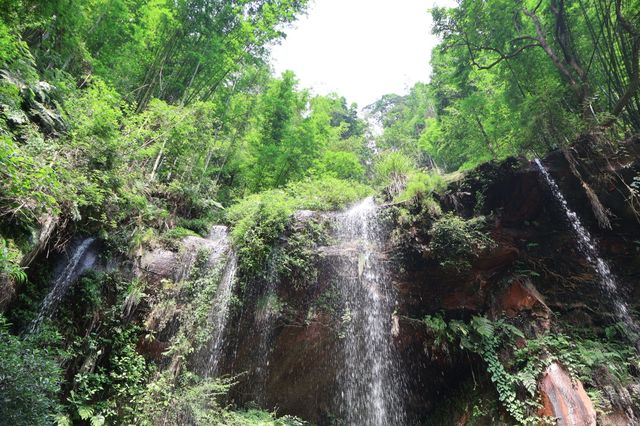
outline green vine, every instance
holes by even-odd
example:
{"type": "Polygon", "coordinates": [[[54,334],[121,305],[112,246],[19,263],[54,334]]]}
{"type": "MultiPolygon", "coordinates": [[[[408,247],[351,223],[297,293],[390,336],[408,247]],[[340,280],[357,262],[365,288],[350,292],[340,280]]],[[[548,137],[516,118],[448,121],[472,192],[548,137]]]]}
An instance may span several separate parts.
{"type": "Polygon", "coordinates": [[[523,386],[522,377],[509,371],[499,355],[502,348],[510,344],[517,338],[525,338],[519,329],[502,319],[492,321],[485,317],[475,316],[467,323],[457,320],[446,321],[440,316],[426,316],[423,321],[435,336],[436,344],[458,344],[460,348],[480,355],[486,364],[487,371],[498,392],[499,400],[514,420],[523,425],[534,424],[539,424],[541,419],[537,416],[531,414],[531,409],[537,405],[535,399],[521,398],[518,391],[523,387],[529,391],[531,397],[535,397],[535,386],[523,386]]]}

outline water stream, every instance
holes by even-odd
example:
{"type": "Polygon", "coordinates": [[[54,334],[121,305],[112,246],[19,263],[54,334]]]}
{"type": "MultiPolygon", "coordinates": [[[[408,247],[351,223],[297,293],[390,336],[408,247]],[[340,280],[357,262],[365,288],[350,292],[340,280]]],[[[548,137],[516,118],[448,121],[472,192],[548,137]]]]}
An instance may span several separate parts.
{"type": "Polygon", "coordinates": [[[272,342],[276,320],[280,312],[280,304],[277,293],[277,289],[279,282],[276,263],[279,258],[277,254],[279,249],[277,247],[272,253],[268,262],[267,271],[265,278],[265,287],[262,294],[257,303],[254,320],[254,329],[257,334],[255,338],[255,355],[254,386],[255,402],[264,405],[266,401],[266,389],[269,376],[269,361],[272,349],[272,342]]]}
{"type": "Polygon", "coordinates": [[[640,328],[630,315],[628,304],[627,304],[619,293],[619,286],[617,280],[606,261],[600,257],[598,248],[596,243],[589,232],[582,224],[577,214],[570,209],[566,200],[555,181],[539,159],[535,159],[534,161],[545,181],[564,212],[566,217],[574,232],[578,248],[583,255],[594,269],[599,279],[599,284],[605,295],[611,302],[616,316],[625,326],[625,331],[634,342],[640,334],[640,328]]]}
{"type": "Polygon", "coordinates": [[[95,265],[96,255],[90,249],[96,238],[89,237],[84,239],[74,248],[72,253],[66,264],[59,274],[54,279],[51,289],[41,304],[38,314],[29,327],[29,332],[33,333],[37,331],[44,320],[50,317],[55,313],[59,304],[67,292],[69,288],[82,273],[95,265]]]}
{"type": "Polygon", "coordinates": [[[373,198],[367,198],[336,218],[336,236],[344,252],[336,267],[336,279],[346,306],[344,338],[344,363],[338,379],[340,390],[340,407],[348,425],[400,425],[406,423],[401,393],[403,389],[397,353],[394,349],[391,333],[393,324],[392,315],[395,302],[383,252],[384,234],[378,220],[378,210],[373,198]]]}
{"type": "MultiPolygon", "coordinates": [[[[201,374],[211,377],[216,375],[222,357],[230,306],[231,298],[235,281],[237,265],[237,258],[232,246],[227,226],[216,225],[211,228],[204,245],[208,252],[208,257],[205,265],[206,274],[213,275],[217,278],[217,287],[211,302],[207,321],[211,328],[211,333],[206,347],[203,353],[197,357],[197,367],[201,374]]],[[[198,237],[186,237],[183,241],[185,248],[184,252],[180,260],[181,268],[176,275],[181,278],[188,278],[194,266],[198,251],[197,247],[202,247],[202,240],[198,237]]]]}
{"type": "Polygon", "coordinates": [[[237,266],[237,258],[233,250],[229,255],[223,274],[217,289],[215,298],[209,320],[214,326],[212,335],[208,350],[207,375],[211,377],[216,374],[222,353],[224,342],[226,328],[228,320],[229,306],[233,290],[237,266]]]}

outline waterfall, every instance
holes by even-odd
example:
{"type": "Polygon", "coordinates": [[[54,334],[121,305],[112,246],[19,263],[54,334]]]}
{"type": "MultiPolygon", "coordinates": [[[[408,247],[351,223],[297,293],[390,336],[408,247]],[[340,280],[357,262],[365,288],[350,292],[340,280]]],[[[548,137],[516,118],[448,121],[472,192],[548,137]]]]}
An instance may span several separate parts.
{"type": "Polygon", "coordinates": [[[279,300],[277,293],[277,288],[279,281],[277,270],[278,252],[279,248],[275,248],[271,254],[268,262],[265,287],[262,297],[256,306],[254,321],[254,330],[258,332],[255,344],[256,351],[254,385],[255,402],[262,405],[265,403],[265,393],[269,371],[269,358],[272,348],[271,341],[273,337],[274,329],[274,323],[280,312],[279,300]]]}
{"type": "Polygon", "coordinates": [[[33,333],[37,331],[43,321],[51,316],[56,311],[57,307],[74,281],[85,271],[93,267],[96,260],[96,255],[90,249],[96,238],[89,237],[84,239],[80,243],[74,250],[70,258],[64,267],[54,280],[50,291],[41,304],[38,314],[29,327],[29,332],[33,333]]]}
{"type": "Polygon", "coordinates": [[[637,340],[640,328],[630,315],[628,305],[622,298],[619,293],[619,288],[617,280],[606,261],[599,256],[599,251],[596,243],[588,231],[582,224],[577,214],[570,209],[566,200],[555,181],[539,159],[535,159],[534,161],[544,179],[554,196],[561,206],[575,234],[577,245],[580,251],[595,271],[599,279],[600,286],[607,297],[612,302],[615,315],[625,326],[625,331],[632,340],[637,340]]]}
{"type": "Polygon", "coordinates": [[[232,251],[229,255],[221,280],[218,287],[209,320],[214,326],[213,333],[208,350],[207,376],[211,376],[215,375],[221,358],[228,318],[229,308],[237,266],[237,259],[236,254],[232,251]]]}
{"type": "Polygon", "coordinates": [[[217,266],[228,253],[231,246],[227,227],[223,225],[213,225],[203,243],[203,238],[196,236],[187,236],[182,240],[185,250],[181,253],[177,269],[175,273],[175,278],[176,282],[188,279],[193,270],[197,257],[199,249],[205,247],[209,252],[209,254],[206,265],[209,269],[217,266]]]}
{"type": "MultiPolygon", "coordinates": [[[[207,320],[211,333],[208,343],[201,353],[196,358],[197,368],[200,373],[208,377],[214,376],[217,372],[223,353],[230,303],[235,281],[237,265],[237,258],[232,246],[227,227],[222,225],[214,225],[211,229],[204,242],[204,246],[209,252],[205,267],[208,274],[216,274],[219,278],[211,303],[207,320]]],[[[188,278],[192,271],[199,248],[203,248],[203,240],[198,237],[186,237],[183,241],[186,250],[180,259],[181,268],[176,275],[181,278],[188,278]]]]}
{"type": "Polygon", "coordinates": [[[383,252],[384,240],[383,231],[378,221],[376,204],[371,196],[336,217],[336,237],[346,250],[336,266],[336,278],[345,304],[344,327],[344,364],[339,376],[340,406],[348,425],[400,425],[406,423],[401,394],[403,386],[398,366],[398,357],[393,346],[392,336],[394,299],[383,252]]]}

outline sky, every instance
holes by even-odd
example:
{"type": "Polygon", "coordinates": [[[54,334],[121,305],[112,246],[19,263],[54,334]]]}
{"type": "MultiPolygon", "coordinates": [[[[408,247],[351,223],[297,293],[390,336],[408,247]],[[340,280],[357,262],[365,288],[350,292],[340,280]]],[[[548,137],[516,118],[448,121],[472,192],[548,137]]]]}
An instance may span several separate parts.
{"type": "Polygon", "coordinates": [[[431,20],[428,11],[432,6],[450,6],[454,4],[453,0],[311,0],[308,13],[286,30],[287,38],[272,50],[272,63],[277,74],[292,69],[299,79],[301,88],[310,88],[316,94],[335,92],[346,97],[348,102],[356,102],[361,109],[387,93],[403,94],[418,81],[427,82],[431,72],[429,64],[430,52],[437,42],[437,38],[431,34],[431,20]]]}

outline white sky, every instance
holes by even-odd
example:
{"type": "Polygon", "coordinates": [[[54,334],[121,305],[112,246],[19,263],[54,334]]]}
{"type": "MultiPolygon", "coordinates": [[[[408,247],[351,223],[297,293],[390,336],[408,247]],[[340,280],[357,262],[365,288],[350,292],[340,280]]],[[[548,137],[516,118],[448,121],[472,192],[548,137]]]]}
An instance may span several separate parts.
{"type": "Polygon", "coordinates": [[[430,51],[437,41],[431,33],[431,20],[428,11],[433,6],[453,6],[454,0],[311,0],[308,15],[300,18],[293,27],[286,30],[288,38],[272,49],[272,63],[277,74],[289,69],[296,73],[301,87],[312,88],[314,93],[325,94],[333,91],[347,98],[347,103],[356,102],[361,109],[387,93],[405,94],[413,84],[419,81],[428,81],[431,71],[429,65],[430,51]]]}

